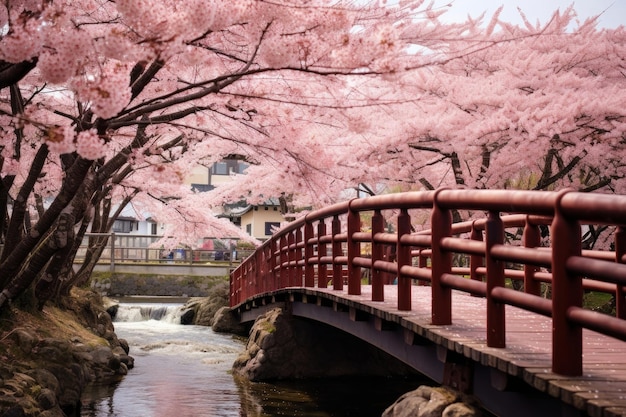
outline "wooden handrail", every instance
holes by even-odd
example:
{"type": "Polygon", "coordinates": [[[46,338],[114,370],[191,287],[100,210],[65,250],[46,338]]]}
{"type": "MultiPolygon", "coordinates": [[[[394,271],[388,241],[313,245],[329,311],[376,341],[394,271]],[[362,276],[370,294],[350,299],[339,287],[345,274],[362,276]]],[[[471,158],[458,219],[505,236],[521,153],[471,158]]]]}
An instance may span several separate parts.
{"type": "Polygon", "coordinates": [[[444,325],[452,323],[452,290],[461,291],[487,298],[487,342],[490,347],[506,347],[505,304],[551,317],[553,322],[553,371],[565,375],[582,375],[582,329],[589,329],[626,341],[626,196],[563,191],[559,192],[497,190],[442,190],[402,193],[355,199],[312,212],[283,228],[240,265],[232,274],[230,304],[235,306],[256,295],[286,287],[326,287],[331,283],[333,290],[343,290],[346,284],[348,294],[361,294],[362,272],[366,271],[372,286],[372,301],[384,301],[384,286],[397,282],[398,310],[412,310],[411,285],[426,283],[432,287],[432,324],[444,325]],[[612,225],[614,240],[610,247],[583,251],[581,225],[612,225]],[[616,316],[612,317],[583,309],[583,293],[588,290],[607,292],[616,298],[616,316]],[[458,223],[452,223],[452,211],[470,210],[476,218],[458,223]],[[519,240],[504,239],[506,230],[524,233],[519,240]],[[361,225],[365,214],[371,218],[371,228],[361,225]],[[511,288],[510,282],[523,282],[522,289],[511,288]],[[396,220],[392,227],[385,226],[385,217],[396,220]],[[425,226],[414,223],[429,218],[431,223],[425,226]],[[542,286],[549,287],[550,296],[542,295],[542,286]]]}

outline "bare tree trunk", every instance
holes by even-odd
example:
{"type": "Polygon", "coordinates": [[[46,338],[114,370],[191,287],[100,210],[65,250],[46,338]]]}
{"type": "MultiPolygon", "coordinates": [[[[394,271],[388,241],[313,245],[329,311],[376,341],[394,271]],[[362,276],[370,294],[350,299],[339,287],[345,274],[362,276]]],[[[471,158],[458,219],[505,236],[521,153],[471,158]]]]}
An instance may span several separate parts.
{"type": "MultiPolygon", "coordinates": [[[[0,239],[3,244],[6,242],[6,231],[9,223],[8,218],[9,191],[14,181],[15,176],[5,176],[0,182],[0,239]]],[[[0,259],[3,259],[3,253],[0,253],[0,259]]],[[[5,244],[3,248],[7,246],[5,244]]]]}
{"type": "Polygon", "coordinates": [[[91,221],[92,216],[86,213],[79,229],[75,236],[73,246],[71,250],[72,256],[68,256],[60,272],[57,288],[55,292],[55,296],[68,296],[77,279],[77,274],[73,269],[75,258],[81,245],[88,227],[91,221]]]}
{"type": "MultiPolygon", "coordinates": [[[[35,287],[35,296],[38,302],[39,309],[42,309],[46,301],[50,299],[55,295],[55,291],[64,266],[69,258],[71,261],[74,257],[71,252],[74,245],[74,217],[70,214],[65,215],[61,215],[59,219],[59,224],[56,231],[54,232],[54,236],[58,249],[54,254],[40,278],[35,287]]],[[[22,285],[30,285],[29,278],[32,283],[31,276],[22,278],[22,285]]],[[[38,273],[38,271],[33,271],[33,274],[38,273]]]]}
{"type": "MultiPolygon", "coordinates": [[[[48,248],[48,244],[40,244],[42,240],[59,220],[62,213],[74,197],[87,174],[92,162],[82,158],[77,158],[75,162],[66,175],[65,180],[59,193],[42,218],[34,225],[29,234],[25,235],[13,248],[7,247],[8,252],[0,266],[0,289],[4,290],[15,279],[22,269],[27,270],[31,268],[30,263],[36,260],[42,261],[47,256],[44,263],[48,261],[56,249],[52,251],[48,248]]],[[[18,288],[26,288],[21,284],[17,284],[18,288]]],[[[13,296],[19,295],[12,291],[13,296]]]]}
{"type": "MultiPolygon", "coordinates": [[[[24,235],[24,226],[25,214],[27,210],[27,204],[28,198],[34,187],[44,165],[48,152],[47,145],[43,144],[39,149],[31,165],[31,169],[27,178],[20,190],[13,203],[13,209],[10,222],[8,228],[5,244],[8,249],[15,247],[22,239],[24,235]]],[[[6,250],[2,260],[6,260],[6,250]]],[[[2,286],[2,281],[0,281],[0,286],[2,286]]]]}
{"type": "MultiPolygon", "coordinates": [[[[7,301],[14,299],[23,293],[33,282],[54,256],[68,246],[68,238],[73,232],[73,219],[69,210],[64,210],[60,215],[58,220],[50,232],[45,235],[40,245],[33,251],[26,264],[19,272],[9,283],[0,294],[0,308],[2,308],[7,301]]],[[[58,260],[59,262],[63,256],[61,252],[58,260]]],[[[54,258],[51,265],[55,265],[54,258]]]]}
{"type": "MultiPolygon", "coordinates": [[[[87,284],[104,250],[107,246],[109,237],[99,236],[90,239],[85,260],[68,285],[82,286],[87,284]]],[[[98,222],[93,221],[92,230],[93,233],[110,233],[115,221],[132,200],[138,192],[138,189],[126,196],[124,200],[116,206],[116,211],[110,216],[111,203],[108,197],[109,187],[101,192],[99,199],[102,203],[102,214],[98,209],[99,216],[94,216],[99,218],[98,222]]]]}
{"type": "Polygon", "coordinates": [[[80,188],[71,203],[67,206],[66,210],[70,212],[70,218],[72,221],[71,230],[66,233],[66,244],[59,252],[55,254],[35,288],[35,295],[41,308],[45,302],[57,295],[61,287],[63,282],[69,280],[72,273],[73,266],[73,262],[80,244],[80,239],[77,243],[74,231],[77,218],[85,220],[86,214],[94,193],[95,183],[95,175],[92,169],[85,178],[80,188]]]}

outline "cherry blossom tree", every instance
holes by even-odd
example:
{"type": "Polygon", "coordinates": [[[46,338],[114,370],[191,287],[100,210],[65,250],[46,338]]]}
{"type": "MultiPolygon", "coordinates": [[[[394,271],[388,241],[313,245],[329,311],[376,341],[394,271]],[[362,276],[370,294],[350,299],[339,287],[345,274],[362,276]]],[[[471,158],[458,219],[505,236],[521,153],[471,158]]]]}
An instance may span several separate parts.
{"type": "MultiPolygon", "coordinates": [[[[449,55],[433,74],[431,67],[424,67],[410,73],[398,74],[405,103],[390,107],[389,118],[363,132],[364,142],[373,146],[362,146],[360,154],[351,160],[370,167],[359,182],[375,182],[377,178],[386,178],[407,188],[418,187],[429,189],[440,187],[499,188],[516,188],[540,190],[571,188],[581,191],[598,191],[608,193],[626,193],[625,95],[624,86],[625,28],[597,29],[595,18],[573,25],[576,12],[572,8],[554,14],[548,23],[520,27],[501,22],[496,14],[477,35],[485,34],[485,47],[470,54],[449,55]],[[384,126],[386,132],[379,132],[380,126],[384,126]]],[[[589,227],[586,244],[593,247],[606,227],[589,227]]]]}
{"type": "MultiPolygon", "coordinates": [[[[255,168],[255,174],[246,179],[248,191],[259,189],[259,178],[270,177],[277,188],[289,182],[294,189],[312,190],[323,205],[338,198],[341,187],[369,184],[374,188],[429,189],[440,187],[555,189],[570,187],[581,191],[624,192],[624,99],[624,28],[598,30],[595,18],[578,23],[574,8],[554,13],[549,22],[518,27],[499,20],[499,10],[492,18],[475,20],[465,36],[447,40],[443,49],[420,41],[423,32],[404,32],[413,42],[413,55],[406,56],[402,71],[391,71],[380,77],[361,78],[346,87],[344,94],[361,105],[345,105],[333,113],[345,116],[332,142],[333,156],[323,161],[327,166],[301,161],[288,165],[289,173],[269,163],[255,168]]],[[[299,202],[312,201],[312,197],[300,194],[299,202]]],[[[299,155],[315,148],[316,144],[309,144],[299,155]]],[[[232,185],[241,189],[243,182],[232,185]]]]}
{"type": "Polygon", "coordinates": [[[3,30],[0,45],[1,188],[0,201],[3,248],[0,258],[0,306],[32,288],[40,304],[86,280],[105,242],[95,239],[82,270],[74,274],[71,262],[86,231],[107,232],[123,208],[131,203],[136,209],[171,225],[167,233],[182,242],[195,242],[198,237],[232,235],[238,231],[214,215],[224,203],[247,199],[251,203],[282,194],[295,206],[323,205],[345,197],[345,189],[368,183],[371,190],[401,185],[431,188],[439,186],[552,188],[573,185],[579,188],[621,190],[622,107],[619,94],[623,77],[623,30],[597,30],[592,20],[571,31],[573,8],[556,14],[549,24],[518,27],[493,19],[451,23],[444,22],[446,8],[409,0],[396,3],[313,0],[270,1],[266,0],[188,0],[104,0],[56,1],[18,0],[5,3],[0,12],[3,30]],[[207,167],[233,153],[244,157],[252,166],[230,184],[207,193],[195,193],[183,182],[195,165],[207,167]]]}
{"type": "Polygon", "coordinates": [[[411,72],[398,73],[397,83],[403,88],[393,99],[405,101],[400,105],[390,105],[390,111],[379,116],[390,116],[362,133],[364,140],[360,158],[352,158],[367,165],[373,177],[361,181],[374,181],[379,178],[430,188],[441,187],[557,189],[568,187],[583,191],[626,192],[625,174],[624,109],[626,104],[624,66],[626,32],[623,27],[612,30],[595,28],[595,19],[588,20],[571,29],[574,12],[571,8],[561,13],[555,13],[550,21],[543,25],[514,26],[498,20],[498,13],[476,36],[485,35],[484,47],[469,54],[448,55],[434,73],[431,67],[423,67],[411,72]]]}
{"type": "MultiPolygon", "coordinates": [[[[353,79],[370,78],[399,70],[407,58],[410,39],[402,39],[402,34],[414,26],[426,28],[438,12],[420,1],[406,2],[399,6],[345,2],[296,0],[276,3],[262,0],[224,1],[101,0],[59,1],[20,0],[5,2],[0,12],[3,30],[0,46],[0,94],[2,98],[1,187],[3,251],[0,260],[0,306],[33,287],[40,304],[83,280],[103,244],[95,241],[84,271],[74,275],[71,263],[85,231],[108,231],[123,206],[131,204],[172,225],[171,235],[190,242],[198,236],[234,233],[226,222],[218,220],[210,210],[217,205],[209,195],[196,195],[182,182],[194,164],[210,165],[229,153],[243,155],[253,163],[285,168],[285,175],[314,176],[302,168],[317,172],[330,170],[334,150],[324,146],[345,123],[347,115],[335,111],[360,103],[360,98],[350,105],[346,96],[353,79]]],[[[439,26],[427,29],[422,40],[427,44],[460,36],[463,25],[439,26]]]]}

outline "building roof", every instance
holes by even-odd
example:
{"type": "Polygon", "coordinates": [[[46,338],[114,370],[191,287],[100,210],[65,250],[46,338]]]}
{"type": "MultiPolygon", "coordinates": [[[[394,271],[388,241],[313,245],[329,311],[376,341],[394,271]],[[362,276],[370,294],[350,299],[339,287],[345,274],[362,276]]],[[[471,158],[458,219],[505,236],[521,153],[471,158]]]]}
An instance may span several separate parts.
{"type": "Polygon", "coordinates": [[[280,206],[280,201],[276,198],[271,198],[267,200],[260,204],[254,205],[248,204],[244,201],[232,204],[228,204],[224,206],[224,213],[219,217],[226,217],[231,218],[240,217],[255,207],[267,206],[271,207],[280,206]]]}

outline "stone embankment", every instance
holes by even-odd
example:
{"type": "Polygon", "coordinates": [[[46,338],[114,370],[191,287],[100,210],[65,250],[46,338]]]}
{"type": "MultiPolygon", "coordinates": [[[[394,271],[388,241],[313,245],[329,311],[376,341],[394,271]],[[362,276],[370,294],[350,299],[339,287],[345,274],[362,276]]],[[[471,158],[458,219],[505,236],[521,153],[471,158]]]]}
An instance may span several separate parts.
{"type": "Polygon", "coordinates": [[[115,297],[132,296],[140,295],[143,296],[169,296],[192,297],[204,297],[211,296],[214,286],[225,281],[225,277],[180,275],[148,274],[126,273],[112,273],[94,272],[91,281],[91,288],[103,296],[115,297]]]}
{"type": "MultiPolygon", "coordinates": [[[[362,341],[332,328],[301,320],[295,323],[293,318],[279,309],[274,309],[259,317],[250,331],[245,351],[238,357],[233,366],[233,373],[252,381],[263,381],[281,379],[316,378],[355,375],[384,376],[395,375],[402,376],[416,373],[413,369],[362,341]]],[[[417,389],[402,396],[384,412],[383,417],[476,417],[482,414],[474,400],[455,391],[442,387],[421,386],[417,389]]]]}
{"type": "Polygon", "coordinates": [[[10,311],[4,312],[0,328],[0,417],[63,417],[80,415],[81,397],[85,387],[92,382],[110,383],[123,377],[134,364],[126,342],[115,335],[111,318],[104,308],[100,296],[92,292],[75,290],[72,297],[64,301],[62,307],[46,306],[42,312],[30,312],[12,307],[10,311]]]}

